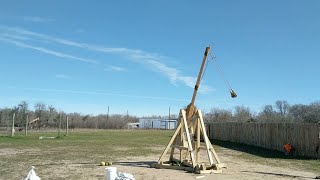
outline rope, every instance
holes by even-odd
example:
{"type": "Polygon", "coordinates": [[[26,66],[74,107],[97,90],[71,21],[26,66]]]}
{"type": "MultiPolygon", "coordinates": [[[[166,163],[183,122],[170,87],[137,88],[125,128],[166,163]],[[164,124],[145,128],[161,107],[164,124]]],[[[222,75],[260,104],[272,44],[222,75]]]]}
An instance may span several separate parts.
{"type": "Polygon", "coordinates": [[[226,80],[222,71],[216,60],[216,57],[212,55],[211,51],[210,53],[211,59],[215,62],[217,66],[216,67],[218,70],[222,79],[223,79],[226,85],[230,92],[231,90],[232,92],[232,89],[230,85],[227,80],[226,80]]]}

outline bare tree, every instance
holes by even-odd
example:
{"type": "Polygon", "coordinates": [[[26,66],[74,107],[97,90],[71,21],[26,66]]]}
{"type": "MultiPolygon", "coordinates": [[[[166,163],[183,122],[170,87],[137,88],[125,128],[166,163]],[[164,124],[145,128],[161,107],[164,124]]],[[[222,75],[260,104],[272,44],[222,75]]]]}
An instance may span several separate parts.
{"type": "Polygon", "coordinates": [[[232,112],[229,110],[222,109],[216,108],[212,108],[209,113],[206,114],[205,118],[207,122],[222,122],[231,121],[232,119],[232,112]]]}
{"type": "Polygon", "coordinates": [[[49,116],[48,120],[49,118],[48,122],[51,126],[52,125],[57,123],[53,120],[56,118],[52,118],[58,113],[56,111],[55,113],[55,108],[51,105],[49,106],[48,107],[49,112],[49,116]]]}
{"type": "Polygon", "coordinates": [[[7,128],[10,124],[12,117],[12,109],[8,108],[3,108],[5,109],[1,109],[1,115],[0,120],[1,118],[0,125],[2,126],[6,126],[7,128]]]}
{"type": "Polygon", "coordinates": [[[17,119],[20,125],[25,125],[28,112],[28,103],[26,101],[22,101],[18,106],[19,108],[19,112],[17,117],[18,117],[17,119]]]}
{"type": "Polygon", "coordinates": [[[233,117],[235,121],[243,122],[250,121],[253,119],[253,115],[248,107],[240,106],[236,106],[235,109],[234,115],[233,117]]]}
{"type": "Polygon", "coordinates": [[[289,110],[290,106],[287,101],[281,100],[279,100],[275,102],[275,106],[280,114],[282,116],[288,115],[287,114],[289,110]]]}
{"type": "Polygon", "coordinates": [[[294,118],[294,120],[299,122],[303,122],[307,113],[308,109],[308,106],[306,105],[301,104],[297,104],[292,106],[291,106],[289,111],[290,115],[294,118]]]}
{"type": "Polygon", "coordinates": [[[276,118],[276,111],[274,111],[272,105],[265,105],[262,109],[262,110],[259,114],[257,118],[259,122],[260,121],[264,121],[262,122],[269,121],[274,121],[278,120],[276,118]]]}
{"type": "Polygon", "coordinates": [[[45,117],[46,105],[42,103],[36,103],[34,109],[35,107],[35,113],[38,118],[39,118],[39,122],[37,123],[38,127],[39,130],[41,126],[44,125],[44,120],[45,122],[44,117],[45,117]]]}
{"type": "Polygon", "coordinates": [[[295,121],[304,122],[308,122],[310,123],[315,122],[319,122],[320,120],[320,102],[314,102],[309,105],[305,105],[299,104],[291,106],[290,111],[289,111],[291,116],[293,117],[295,121]]]}

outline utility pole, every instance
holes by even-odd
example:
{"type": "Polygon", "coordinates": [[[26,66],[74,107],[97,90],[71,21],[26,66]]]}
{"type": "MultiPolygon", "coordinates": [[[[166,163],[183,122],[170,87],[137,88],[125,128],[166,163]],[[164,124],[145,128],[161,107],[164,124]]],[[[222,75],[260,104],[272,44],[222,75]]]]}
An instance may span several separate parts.
{"type": "Polygon", "coordinates": [[[128,120],[128,109],[127,111],[126,120],[128,120]]]}
{"type": "Polygon", "coordinates": [[[168,127],[169,125],[168,129],[170,129],[170,123],[171,125],[170,118],[170,105],[169,107],[169,117],[168,115],[169,122],[168,127]]]}
{"type": "Polygon", "coordinates": [[[109,107],[108,105],[107,116],[107,122],[109,118],[109,107]]]}
{"type": "Polygon", "coordinates": [[[12,123],[11,136],[12,138],[14,135],[15,131],[14,127],[15,115],[15,111],[13,114],[12,123]]]}

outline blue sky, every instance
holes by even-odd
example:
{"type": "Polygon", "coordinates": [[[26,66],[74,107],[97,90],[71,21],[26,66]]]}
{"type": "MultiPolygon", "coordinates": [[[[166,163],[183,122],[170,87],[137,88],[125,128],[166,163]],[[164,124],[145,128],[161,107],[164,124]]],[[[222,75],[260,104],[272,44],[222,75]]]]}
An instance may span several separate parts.
{"type": "Polygon", "coordinates": [[[1,79],[0,90],[0,107],[11,107],[24,100],[32,106],[39,101],[54,106],[60,110],[93,114],[106,113],[108,105],[111,113],[125,114],[127,110],[133,115],[167,115],[169,105],[172,112],[176,113],[190,102],[205,47],[211,45],[213,53],[226,78],[238,94],[238,98],[232,99],[216,68],[216,64],[210,60],[196,100],[197,107],[207,112],[213,107],[232,109],[234,106],[241,105],[248,107],[257,113],[265,104],[271,104],[278,100],[287,100],[290,104],[301,103],[306,104],[320,99],[319,69],[320,35],[320,0],[299,1],[295,0],[243,1],[181,1],[93,1],[20,1],[12,0],[0,2],[0,75],[1,79]]]}

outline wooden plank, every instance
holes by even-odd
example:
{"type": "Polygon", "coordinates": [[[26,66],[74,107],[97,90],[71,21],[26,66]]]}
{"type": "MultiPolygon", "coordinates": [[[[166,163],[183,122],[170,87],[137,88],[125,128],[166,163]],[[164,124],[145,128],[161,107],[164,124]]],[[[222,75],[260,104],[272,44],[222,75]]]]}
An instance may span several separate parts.
{"type": "Polygon", "coordinates": [[[295,149],[297,147],[299,135],[298,134],[298,128],[297,130],[298,124],[297,123],[293,123],[293,137],[292,144],[295,149]]]}
{"type": "Polygon", "coordinates": [[[299,128],[299,137],[298,148],[297,155],[298,155],[302,156],[303,154],[303,153],[302,150],[303,152],[302,144],[304,140],[304,135],[302,125],[301,124],[303,123],[300,123],[299,128]]]}
{"type": "Polygon", "coordinates": [[[252,129],[252,134],[251,134],[253,145],[255,145],[256,147],[257,143],[256,130],[256,124],[250,122],[250,125],[252,129]]]}
{"type": "Polygon", "coordinates": [[[27,136],[28,127],[29,117],[28,119],[28,115],[27,113],[26,119],[25,132],[25,136],[27,136]]]}
{"type": "Polygon", "coordinates": [[[309,125],[308,123],[308,138],[309,136],[308,140],[308,144],[307,142],[308,149],[307,156],[311,157],[314,153],[315,148],[313,144],[313,126],[311,125],[314,125],[310,123],[309,125]]]}
{"type": "Polygon", "coordinates": [[[282,151],[282,145],[283,147],[282,138],[282,123],[278,123],[278,145],[279,143],[278,150],[281,151],[282,151]]]}
{"type": "MultiPolygon", "coordinates": [[[[197,124],[196,128],[197,136],[197,142],[196,149],[197,147],[196,152],[197,150],[196,155],[196,161],[199,162],[200,158],[200,130],[201,132],[200,127],[200,119],[201,118],[197,117],[196,124],[197,124]]],[[[210,129],[210,126],[209,127],[210,129]]]]}
{"type": "Polygon", "coordinates": [[[307,123],[304,123],[303,126],[304,132],[304,136],[303,149],[303,153],[305,157],[306,155],[308,150],[307,147],[307,143],[306,143],[308,140],[308,134],[307,130],[308,132],[307,123]]]}
{"type": "Polygon", "coordinates": [[[272,127],[272,123],[268,123],[268,135],[267,133],[268,137],[268,143],[267,146],[268,144],[267,148],[269,149],[272,149],[272,142],[273,144],[272,140],[273,132],[272,127]]]}
{"type": "Polygon", "coordinates": [[[182,110],[183,123],[185,132],[187,137],[187,141],[189,149],[188,151],[189,151],[193,167],[194,166],[196,165],[194,156],[191,142],[189,130],[187,126],[186,114],[185,110],[182,110]]]}
{"type": "Polygon", "coordinates": [[[203,136],[207,150],[209,161],[210,165],[214,164],[213,163],[213,159],[211,153],[212,152],[214,156],[218,163],[220,162],[220,161],[217,155],[214,150],[212,151],[208,150],[210,149],[209,143],[212,147],[211,143],[208,138],[206,133],[204,124],[202,114],[200,110],[197,111],[200,121],[199,122],[201,127],[200,129],[202,130],[203,136]]]}
{"type": "Polygon", "coordinates": [[[199,170],[198,173],[201,174],[220,174],[224,172],[221,170],[199,170]]]}
{"type": "MultiPolygon", "coordinates": [[[[315,134],[315,142],[314,140],[315,144],[315,148],[318,147],[319,149],[320,145],[320,124],[315,124],[314,128],[315,134]]],[[[315,154],[315,156],[320,158],[320,151],[318,148],[318,154],[315,154]]]]}
{"type": "Polygon", "coordinates": [[[275,124],[274,123],[270,123],[269,129],[270,127],[269,131],[270,129],[270,138],[269,136],[270,140],[270,149],[275,149],[275,144],[276,142],[274,136],[275,138],[274,134],[275,136],[275,125],[274,127],[275,124]]]}
{"type": "MultiPolygon", "coordinates": [[[[179,145],[184,145],[184,131],[185,133],[184,128],[184,123],[182,113],[184,110],[180,110],[180,119],[181,123],[180,134],[180,140],[179,145]]],[[[179,153],[180,157],[180,159],[181,161],[184,157],[184,150],[181,150],[180,148],[180,155],[179,153]]]]}
{"type": "Polygon", "coordinates": [[[261,123],[257,123],[257,132],[258,142],[258,146],[262,147],[261,146],[261,132],[260,127],[261,129],[261,123]]]}

